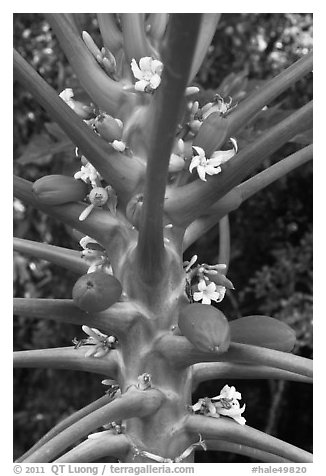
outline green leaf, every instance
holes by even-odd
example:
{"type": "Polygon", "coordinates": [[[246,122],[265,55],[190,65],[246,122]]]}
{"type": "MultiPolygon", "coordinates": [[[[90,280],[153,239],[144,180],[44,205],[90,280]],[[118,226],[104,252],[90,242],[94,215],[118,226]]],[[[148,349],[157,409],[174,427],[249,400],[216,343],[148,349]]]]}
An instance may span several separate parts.
{"type": "Polygon", "coordinates": [[[260,315],[255,315],[253,316],[246,316],[230,322],[231,340],[235,342],[263,347],[278,350],[285,352],[290,352],[294,347],[296,340],[295,332],[286,324],[274,318],[260,315]]]}

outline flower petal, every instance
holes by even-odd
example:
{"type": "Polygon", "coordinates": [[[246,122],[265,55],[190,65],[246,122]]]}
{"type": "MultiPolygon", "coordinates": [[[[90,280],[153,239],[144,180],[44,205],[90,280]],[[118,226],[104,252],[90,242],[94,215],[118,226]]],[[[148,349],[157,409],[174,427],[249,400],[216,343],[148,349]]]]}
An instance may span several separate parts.
{"type": "Polygon", "coordinates": [[[138,66],[136,60],[133,58],[131,62],[131,69],[135,78],[137,79],[141,79],[143,78],[143,74],[139,67],[138,66]]]}
{"type": "Polygon", "coordinates": [[[207,181],[205,177],[206,169],[205,167],[198,165],[197,170],[197,172],[199,176],[202,181],[207,181]]]}
{"type": "Polygon", "coordinates": [[[189,168],[189,170],[191,173],[193,169],[198,167],[199,163],[200,163],[200,159],[199,156],[195,156],[191,161],[189,168]]]}
{"type": "Polygon", "coordinates": [[[203,280],[200,280],[198,284],[198,290],[201,291],[205,291],[207,287],[206,284],[207,283],[203,280]]]}
{"type": "Polygon", "coordinates": [[[204,294],[203,295],[202,300],[202,304],[209,305],[211,304],[211,301],[210,296],[208,296],[204,294]]]}
{"type": "Polygon", "coordinates": [[[152,71],[152,67],[153,59],[150,57],[147,56],[145,57],[140,58],[139,63],[140,70],[144,73],[145,72],[150,72],[152,71]]]}
{"type": "Polygon", "coordinates": [[[152,72],[155,74],[161,75],[163,68],[163,63],[161,61],[157,60],[152,60],[151,67],[152,72]]]}
{"type": "Polygon", "coordinates": [[[193,150],[194,148],[195,150],[199,156],[205,158],[205,152],[201,147],[197,146],[192,146],[193,150]]]}
{"type": "Polygon", "coordinates": [[[214,282],[210,282],[209,285],[206,286],[206,292],[211,293],[215,291],[216,290],[216,286],[214,282]]]}
{"type": "Polygon", "coordinates": [[[140,79],[142,80],[136,82],[134,86],[135,88],[135,90],[139,91],[144,92],[146,87],[148,86],[148,81],[147,81],[143,79],[140,79]]]}
{"type": "Polygon", "coordinates": [[[199,411],[200,411],[203,405],[203,402],[199,400],[197,400],[199,401],[195,404],[191,406],[191,407],[194,412],[199,411]]]}
{"type": "Polygon", "coordinates": [[[203,297],[203,293],[201,292],[195,292],[193,295],[194,302],[195,301],[200,301],[203,297]]]}
{"type": "Polygon", "coordinates": [[[208,165],[205,169],[207,174],[211,176],[214,175],[219,174],[221,172],[221,168],[220,167],[216,167],[218,168],[208,165]]]}
{"type": "Polygon", "coordinates": [[[152,89],[157,89],[161,81],[161,77],[157,74],[154,74],[151,78],[149,83],[152,89]]]}

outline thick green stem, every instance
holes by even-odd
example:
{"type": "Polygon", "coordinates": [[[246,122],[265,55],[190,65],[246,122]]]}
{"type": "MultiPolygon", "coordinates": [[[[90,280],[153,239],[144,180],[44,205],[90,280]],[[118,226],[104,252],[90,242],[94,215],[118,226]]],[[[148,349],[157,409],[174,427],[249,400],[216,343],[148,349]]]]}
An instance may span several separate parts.
{"type": "Polygon", "coordinates": [[[102,458],[110,456],[119,459],[123,459],[130,447],[130,442],[125,435],[110,435],[106,434],[98,438],[86,440],[54,461],[56,463],[84,463],[97,461],[102,458]]]}
{"type": "Polygon", "coordinates": [[[233,443],[225,441],[217,440],[204,440],[207,447],[207,450],[211,451],[228,452],[243,455],[252,459],[255,461],[260,461],[266,463],[290,463],[291,460],[282,457],[269,452],[260,450],[252,447],[237,443],[233,443]]]}
{"type": "Polygon", "coordinates": [[[62,100],[54,89],[46,83],[38,73],[14,50],[14,72],[18,80],[32,93],[35,98],[48,112],[51,116],[64,130],[73,143],[79,147],[82,152],[100,173],[107,182],[111,184],[116,191],[123,198],[134,191],[136,185],[143,173],[143,165],[135,159],[132,160],[122,154],[117,152],[106,142],[101,138],[62,100]]]}
{"type": "Polygon", "coordinates": [[[61,421],[50,430],[35,444],[15,462],[21,462],[24,460],[50,440],[57,435],[62,431],[81,419],[83,417],[91,413],[109,403],[113,399],[109,395],[105,395],[92,402],[88,405],[75,412],[61,421]]]}
{"type": "Polygon", "coordinates": [[[86,325],[97,328],[103,332],[110,335],[112,334],[118,337],[126,335],[131,324],[138,316],[137,311],[131,304],[124,302],[118,302],[104,311],[95,313],[87,313],[78,308],[75,304],[73,300],[67,299],[14,298],[14,303],[13,308],[14,314],[30,318],[39,318],[58,322],[74,324],[81,326],[86,325]]]}
{"type": "Polygon", "coordinates": [[[138,62],[143,57],[152,56],[152,49],[150,44],[146,36],[145,29],[145,15],[142,13],[123,13],[121,16],[122,31],[124,43],[124,48],[126,55],[126,59],[130,65],[132,59],[134,59],[138,62]]]}
{"type": "Polygon", "coordinates": [[[207,210],[215,202],[225,195],[237,185],[257,167],[265,158],[278,149],[296,134],[310,126],[312,119],[312,102],[301,108],[262,135],[254,142],[238,153],[229,161],[223,165],[223,171],[219,174],[208,178],[206,183],[200,180],[194,181],[182,187],[172,189],[170,188],[165,201],[165,211],[179,224],[188,224],[200,215],[205,214],[207,210]]]}
{"type": "Polygon", "coordinates": [[[252,365],[230,362],[207,362],[194,364],[192,368],[193,386],[193,391],[201,382],[205,381],[219,379],[267,379],[286,380],[298,382],[313,383],[312,378],[308,377],[289,371],[267,366],[251,364],[252,365]]]}
{"type": "Polygon", "coordinates": [[[101,109],[114,116],[120,110],[123,103],[128,100],[128,94],[123,89],[122,85],[110,78],[102,69],[88,49],[80,36],[76,34],[76,30],[72,29],[67,18],[64,14],[54,13],[49,13],[45,15],[55,33],[68,60],[75,72],[81,85],[88,93],[92,99],[101,109]]]}
{"type": "Polygon", "coordinates": [[[196,349],[185,337],[179,336],[170,336],[166,335],[159,340],[156,347],[157,352],[161,353],[176,366],[184,367],[201,362],[234,362],[264,365],[290,371],[308,377],[312,377],[312,360],[303,357],[272,349],[245,344],[235,343],[231,343],[228,351],[220,354],[217,352],[203,352],[196,349]]]}
{"type": "Polygon", "coordinates": [[[115,378],[117,372],[116,351],[111,350],[108,354],[101,358],[89,357],[85,358],[85,353],[89,350],[89,346],[84,346],[78,349],[71,347],[65,347],[49,349],[44,349],[21,351],[14,352],[14,368],[50,368],[57,369],[76,370],[99,374],[111,378],[115,378]]]}
{"type": "Polygon", "coordinates": [[[116,23],[114,19],[114,14],[110,13],[98,13],[97,15],[100,31],[104,46],[110,51],[115,54],[120,50],[123,44],[123,39],[121,31],[118,28],[116,23]]]}
{"type": "Polygon", "coordinates": [[[313,158],[313,145],[311,144],[294,153],[251,178],[242,183],[237,187],[241,196],[241,202],[245,201],[253,195],[271,184],[293,170],[309,161],[313,158]]]}
{"type": "Polygon", "coordinates": [[[159,47],[159,43],[162,39],[165,33],[169,17],[169,13],[151,13],[148,18],[147,21],[147,26],[150,28],[148,34],[155,42],[158,42],[159,47]]]}
{"type": "Polygon", "coordinates": [[[187,84],[190,68],[201,18],[201,14],[172,14],[168,28],[166,46],[162,52],[162,56],[164,67],[162,75],[162,81],[153,99],[152,109],[155,113],[151,130],[144,190],[144,199],[141,224],[137,249],[138,258],[141,274],[146,281],[157,281],[161,276],[165,261],[165,256],[163,238],[163,211],[166,182],[171,151],[173,145],[181,107],[184,101],[184,91],[187,84]]]}
{"type": "Polygon", "coordinates": [[[13,250],[36,258],[46,260],[81,275],[86,273],[89,266],[81,257],[81,253],[74,250],[51,245],[14,237],[13,242],[13,250]]]}
{"type": "Polygon", "coordinates": [[[313,63],[313,57],[312,53],[308,53],[277,76],[266,83],[258,90],[254,91],[239,104],[236,109],[233,110],[228,117],[231,136],[244,126],[253,115],[261,110],[266,105],[267,105],[284,91],[293,85],[297,81],[307,74],[312,71],[313,63]]]}
{"type": "Polygon", "coordinates": [[[190,415],[187,419],[185,425],[188,431],[194,434],[200,433],[203,438],[208,438],[219,439],[233,443],[242,444],[275,454],[294,462],[301,462],[303,463],[312,462],[312,455],[308,452],[251,427],[247,425],[243,426],[226,418],[215,418],[198,415],[190,415]]]}
{"type": "Polygon", "coordinates": [[[274,182],[300,166],[306,163],[313,158],[313,146],[311,144],[283,159],[235,187],[223,197],[210,207],[208,211],[211,215],[204,216],[192,222],[185,231],[183,246],[184,251],[199,238],[223,218],[227,214],[239,208],[242,203],[253,195],[259,192],[274,182]]]}
{"type": "Polygon", "coordinates": [[[155,412],[162,402],[162,395],[159,391],[152,389],[145,391],[141,391],[133,387],[125,394],[82,418],[61,432],[23,461],[26,463],[33,463],[50,462],[59,454],[75,442],[103,425],[113,421],[121,419],[125,420],[134,417],[145,417],[155,412]]]}

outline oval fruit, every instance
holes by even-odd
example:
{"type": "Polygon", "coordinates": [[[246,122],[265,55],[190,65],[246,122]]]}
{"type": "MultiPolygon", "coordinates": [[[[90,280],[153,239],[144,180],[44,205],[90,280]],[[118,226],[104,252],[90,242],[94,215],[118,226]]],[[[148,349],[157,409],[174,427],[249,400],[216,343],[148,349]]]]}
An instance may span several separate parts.
{"type": "Polygon", "coordinates": [[[198,146],[204,149],[206,157],[210,157],[214,151],[219,150],[226,140],[228,136],[228,132],[229,126],[228,119],[223,117],[220,113],[214,112],[207,117],[203,122],[193,142],[193,146],[198,146]]]}
{"type": "Polygon", "coordinates": [[[183,335],[198,349],[205,352],[224,352],[228,349],[230,342],[230,330],[228,321],[222,312],[212,306],[198,303],[190,304],[183,307],[180,312],[178,325],[183,335]]]}
{"type": "Polygon", "coordinates": [[[59,205],[71,202],[83,200],[87,194],[88,190],[86,183],[80,180],[77,180],[72,177],[61,175],[48,175],[50,176],[45,176],[34,182],[32,189],[38,200],[47,205],[59,205]]]}
{"type": "Polygon", "coordinates": [[[79,308],[87,312],[99,312],[104,310],[113,305],[121,297],[122,289],[120,282],[114,277],[102,271],[95,271],[95,272],[84,275],[79,278],[73,287],[72,296],[75,303],[79,308]]]}
{"type": "Polygon", "coordinates": [[[285,352],[290,352],[294,347],[296,340],[295,332],[285,323],[269,316],[257,315],[253,315],[240,318],[230,322],[231,338],[233,342],[241,343],[263,347],[264,347],[285,352]]]}

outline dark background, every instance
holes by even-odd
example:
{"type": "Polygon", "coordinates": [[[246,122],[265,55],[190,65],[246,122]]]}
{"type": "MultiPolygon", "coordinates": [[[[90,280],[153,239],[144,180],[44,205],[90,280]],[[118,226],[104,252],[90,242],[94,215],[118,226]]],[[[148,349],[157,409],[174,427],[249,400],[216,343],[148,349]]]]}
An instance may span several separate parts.
{"type": "MultiPolygon", "coordinates": [[[[232,249],[229,276],[237,289],[226,295],[221,307],[229,319],[252,314],[265,314],[281,319],[293,327],[297,334],[296,354],[312,358],[312,164],[306,164],[251,198],[230,215],[232,249]]],[[[200,102],[207,102],[216,92],[237,102],[250,91],[291,64],[312,49],[312,14],[223,14],[207,58],[195,82],[201,87],[200,102]]],[[[100,378],[94,375],[62,370],[30,369],[16,369],[14,375],[14,458],[18,457],[59,420],[103,394],[104,390],[100,378]]],[[[217,395],[225,383],[232,384],[241,392],[246,406],[245,416],[248,424],[312,452],[312,390],[308,384],[272,381],[238,381],[216,381],[202,384],[194,396],[194,402],[200,397],[217,395]]],[[[32,181],[50,173],[70,173],[76,166],[72,145],[22,86],[14,83],[14,172],[32,181]]],[[[14,14],[14,46],[59,93],[66,87],[78,88],[78,84],[48,25],[40,14],[14,14]]],[[[71,291],[76,278],[73,274],[50,263],[14,253],[14,296],[21,297],[71,298],[71,291]]],[[[14,350],[22,350],[70,345],[73,336],[81,336],[81,330],[75,326],[14,317],[14,350]]],[[[14,199],[14,236],[79,249],[78,243],[72,238],[64,226],[14,199]]],[[[312,98],[312,79],[310,75],[298,82],[277,99],[262,120],[253,121],[237,138],[240,148],[256,138],[260,133],[312,98]]],[[[197,253],[200,262],[217,263],[219,227],[215,227],[188,250],[185,259],[197,253]]],[[[308,130],[264,161],[263,168],[299,149],[312,139],[308,130]]],[[[197,457],[197,462],[251,462],[248,458],[226,453],[201,452],[197,457]]],[[[80,15],[80,20],[86,30],[99,40],[95,15],[80,15]]]]}

